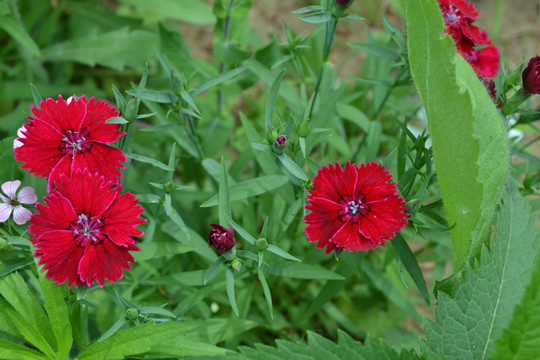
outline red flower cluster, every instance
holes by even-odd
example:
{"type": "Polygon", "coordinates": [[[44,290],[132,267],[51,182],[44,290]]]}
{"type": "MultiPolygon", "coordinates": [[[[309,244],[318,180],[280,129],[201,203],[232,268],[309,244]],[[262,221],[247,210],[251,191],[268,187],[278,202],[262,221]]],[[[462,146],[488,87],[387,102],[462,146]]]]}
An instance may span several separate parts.
{"type": "Polygon", "coordinates": [[[30,109],[34,116],[28,118],[30,124],[25,124],[18,133],[19,137],[14,143],[15,159],[24,162],[21,168],[29,169],[31,173],[48,178],[49,196],[44,198],[47,205],[39,203],[35,206],[39,212],[30,218],[29,233],[34,236],[30,239],[36,248],[35,255],[40,257],[39,264],[43,264],[49,278],[60,284],[67,281],[69,287],[82,285],[91,286],[95,280],[103,288],[105,279],[112,283],[123,277],[122,271],[130,268],[129,262],[135,261],[129,251],[138,251],[134,237],[144,235],[136,226],[145,222],[140,216],[144,209],[140,206],[132,193],[121,194],[118,176],[122,176],[119,170],[126,158],[122,151],[107,144],[117,141],[124,133],[119,131],[119,124],[107,124],[105,120],[119,115],[117,109],[103,100],[96,101],[93,97],[87,102],[85,96],[64,100],[60,95],[58,101],[51,99],[41,101],[39,109],[34,106],[30,109]]]}
{"type": "Polygon", "coordinates": [[[493,78],[497,76],[499,70],[500,54],[499,49],[493,45],[486,32],[473,24],[481,13],[473,4],[466,0],[437,0],[443,15],[445,26],[445,32],[452,37],[456,44],[457,50],[469,63],[480,78],[493,78]]]}
{"type": "Polygon", "coordinates": [[[316,248],[321,249],[326,247],[326,255],[335,249],[346,249],[350,251],[366,251],[385,244],[385,240],[393,238],[408,222],[404,199],[397,192],[396,184],[388,182],[393,178],[382,166],[374,162],[366,164],[362,163],[359,167],[349,161],[344,170],[338,162],[335,168],[331,162],[328,167],[321,167],[313,180],[313,190],[309,190],[308,201],[311,203],[305,206],[311,212],[303,218],[308,225],[305,229],[306,235],[311,242],[318,242],[316,248]]]}

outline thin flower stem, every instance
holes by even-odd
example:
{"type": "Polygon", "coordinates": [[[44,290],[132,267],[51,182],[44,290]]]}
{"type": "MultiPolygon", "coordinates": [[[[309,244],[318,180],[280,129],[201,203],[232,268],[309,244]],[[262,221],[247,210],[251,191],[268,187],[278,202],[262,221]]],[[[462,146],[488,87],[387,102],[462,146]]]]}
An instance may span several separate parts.
{"type": "Polygon", "coordinates": [[[190,137],[195,144],[200,158],[201,160],[204,159],[204,153],[200,144],[199,138],[198,137],[195,132],[195,122],[192,116],[188,115],[186,115],[187,117],[187,121],[189,125],[187,128],[187,132],[190,137]]]}
{"type": "MultiPolygon", "coordinates": [[[[235,0],[230,0],[228,6],[227,10],[227,14],[224,20],[223,27],[223,40],[225,43],[228,42],[230,34],[230,12],[234,4],[235,0]]],[[[222,91],[218,91],[217,95],[218,107],[218,112],[221,113],[223,109],[224,101],[224,95],[222,91]]],[[[226,69],[226,64],[222,61],[219,66],[219,74],[223,74],[226,69]]]]}
{"type": "Polygon", "coordinates": [[[385,96],[379,105],[375,112],[372,119],[376,119],[380,114],[384,106],[388,100],[391,94],[396,87],[399,82],[406,71],[404,67],[400,69],[400,71],[392,85],[390,86],[388,91],[386,92],[385,96]]]}
{"type": "Polygon", "coordinates": [[[310,113],[310,117],[313,112],[314,107],[319,93],[320,87],[324,74],[325,63],[328,61],[335,33],[337,27],[338,19],[334,18],[331,21],[326,23],[325,28],[325,37],[324,42],[323,57],[321,67],[319,74],[314,92],[314,98],[311,106],[310,113]]]}

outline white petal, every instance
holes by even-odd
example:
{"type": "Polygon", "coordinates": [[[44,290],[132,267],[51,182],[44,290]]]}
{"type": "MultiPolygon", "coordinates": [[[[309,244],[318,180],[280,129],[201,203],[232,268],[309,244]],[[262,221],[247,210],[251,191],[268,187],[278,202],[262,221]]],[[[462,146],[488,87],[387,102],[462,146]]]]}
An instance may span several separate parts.
{"type": "Polygon", "coordinates": [[[1,187],[2,191],[11,199],[15,199],[16,195],[16,191],[20,185],[22,183],[18,180],[14,180],[16,181],[9,181],[2,184],[1,187]]]}
{"type": "Polygon", "coordinates": [[[1,194],[0,195],[0,200],[1,198],[2,202],[7,203],[10,199],[7,198],[1,194]]]}
{"type": "Polygon", "coordinates": [[[73,100],[77,101],[77,98],[74,96],[72,96],[70,97],[66,100],[67,105],[68,104],[69,105],[73,100]]]}
{"type": "Polygon", "coordinates": [[[37,197],[33,188],[29,186],[26,186],[21,189],[17,197],[18,201],[23,204],[33,204],[37,201],[37,197]]]}
{"type": "Polygon", "coordinates": [[[13,217],[16,224],[21,225],[27,222],[32,214],[31,211],[19,205],[15,207],[13,213],[14,211],[13,217]]]}
{"type": "Polygon", "coordinates": [[[0,222],[5,222],[9,217],[10,216],[13,209],[13,207],[9,205],[4,203],[0,203],[0,222]]]}
{"type": "Polygon", "coordinates": [[[25,134],[26,130],[24,126],[23,126],[17,130],[17,132],[18,138],[14,139],[13,143],[13,147],[14,149],[23,145],[23,143],[18,139],[22,138],[26,138],[25,134]]]}

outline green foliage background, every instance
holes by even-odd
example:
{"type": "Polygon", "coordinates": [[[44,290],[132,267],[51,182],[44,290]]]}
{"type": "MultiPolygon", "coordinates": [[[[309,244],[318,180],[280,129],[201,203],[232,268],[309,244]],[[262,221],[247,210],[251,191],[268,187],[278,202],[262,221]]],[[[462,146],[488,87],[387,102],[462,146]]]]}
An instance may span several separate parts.
{"type": "MultiPolygon", "coordinates": [[[[381,29],[371,29],[361,17],[380,18],[370,10],[376,2],[358,0],[347,12],[336,8],[333,1],[311,2],[294,15],[308,24],[307,32],[297,33],[286,23],[267,38],[260,38],[250,23],[251,0],[182,1],[172,0],[121,0],[117,2],[1,0],[0,9],[0,181],[17,179],[35,188],[39,197],[46,195],[46,181],[26,174],[13,159],[12,143],[32,104],[41,98],[87,94],[116,103],[125,119],[115,119],[129,132],[119,144],[128,155],[123,181],[125,189],[134,192],[145,208],[144,236],[132,270],[120,282],[100,288],[68,289],[46,280],[35,264],[25,226],[3,224],[0,229],[0,358],[19,359],[206,357],[244,358],[487,359],[532,359],[540,350],[538,312],[538,235],[535,224],[539,202],[526,196],[538,193],[538,158],[526,142],[508,142],[507,127],[534,135],[535,108],[521,109],[513,126],[503,119],[469,65],[457,54],[450,38],[443,35],[443,22],[435,0],[391,1],[392,11],[405,19],[383,17],[381,29]],[[328,162],[380,161],[390,170],[408,204],[410,225],[384,247],[372,252],[326,256],[305,238],[302,219],[309,181],[328,162]],[[233,225],[238,243],[234,254],[219,257],[206,240],[209,222],[233,225]],[[366,34],[347,46],[362,66],[352,74],[344,74],[349,58],[331,56],[341,25],[356,30],[361,23],[366,34]],[[212,52],[195,55],[188,32],[196,26],[212,29],[212,52]],[[271,149],[275,136],[286,135],[289,145],[281,155],[271,149]],[[521,161],[509,162],[510,153],[521,161]]],[[[497,86],[511,94],[519,86],[505,79],[505,68],[497,86]]]]}

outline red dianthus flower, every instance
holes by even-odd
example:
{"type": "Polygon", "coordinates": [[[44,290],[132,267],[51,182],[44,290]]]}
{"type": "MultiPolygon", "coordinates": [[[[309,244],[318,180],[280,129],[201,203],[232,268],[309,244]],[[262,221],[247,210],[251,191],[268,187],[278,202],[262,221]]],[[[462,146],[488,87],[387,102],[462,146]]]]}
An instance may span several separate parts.
{"type": "Polygon", "coordinates": [[[470,64],[480,78],[493,78],[497,76],[499,69],[499,60],[500,56],[498,48],[492,46],[488,34],[481,29],[473,24],[481,13],[475,8],[474,4],[466,0],[437,0],[442,13],[445,24],[445,32],[449,34],[453,39],[456,45],[457,50],[470,64]]]}
{"type": "Polygon", "coordinates": [[[374,162],[366,164],[362,163],[359,167],[349,161],[344,170],[338,162],[335,168],[331,162],[328,167],[321,167],[313,180],[313,190],[309,190],[308,200],[310,204],[304,206],[311,212],[303,218],[308,225],[305,229],[306,235],[311,242],[318,242],[316,248],[321,249],[326,246],[326,255],[336,248],[352,251],[366,251],[385,244],[385,240],[389,240],[408,223],[404,199],[397,192],[395,184],[389,182],[392,177],[382,166],[374,162]]]}
{"type": "Polygon", "coordinates": [[[120,194],[122,186],[115,187],[98,173],[92,174],[87,171],[75,170],[70,177],[61,175],[54,188],[49,190],[49,196],[44,198],[48,206],[40,203],[36,205],[38,212],[30,218],[29,232],[34,236],[30,239],[36,248],[35,255],[40,257],[39,264],[44,264],[43,270],[47,270],[46,278],[52,278],[56,283],[61,284],[67,281],[69,286],[81,284],[91,286],[95,280],[103,288],[105,279],[112,283],[123,277],[122,270],[131,268],[128,262],[135,262],[129,251],[138,251],[134,237],[144,233],[134,227],[146,221],[139,217],[144,210],[131,193],[120,194]]]}
{"type": "Polygon", "coordinates": [[[122,151],[106,144],[115,142],[125,133],[117,131],[121,125],[104,123],[107,119],[120,115],[116,108],[103,100],[95,101],[94,96],[87,102],[84,95],[77,99],[72,98],[66,102],[60,95],[57,102],[51,98],[40,102],[40,109],[34,106],[30,109],[34,116],[28,118],[30,123],[24,125],[19,137],[15,143],[15,159],[24,163],[21,167],[38,176],[47,177],[50,187],[63,174],[70,176],[75,169],[88,169],[91,173],[98,172],[104,176],[106,180],[118,183],[118,176],[122,176],[118,168],[124,168],[121,162],[127,160],[122,151]]]}

